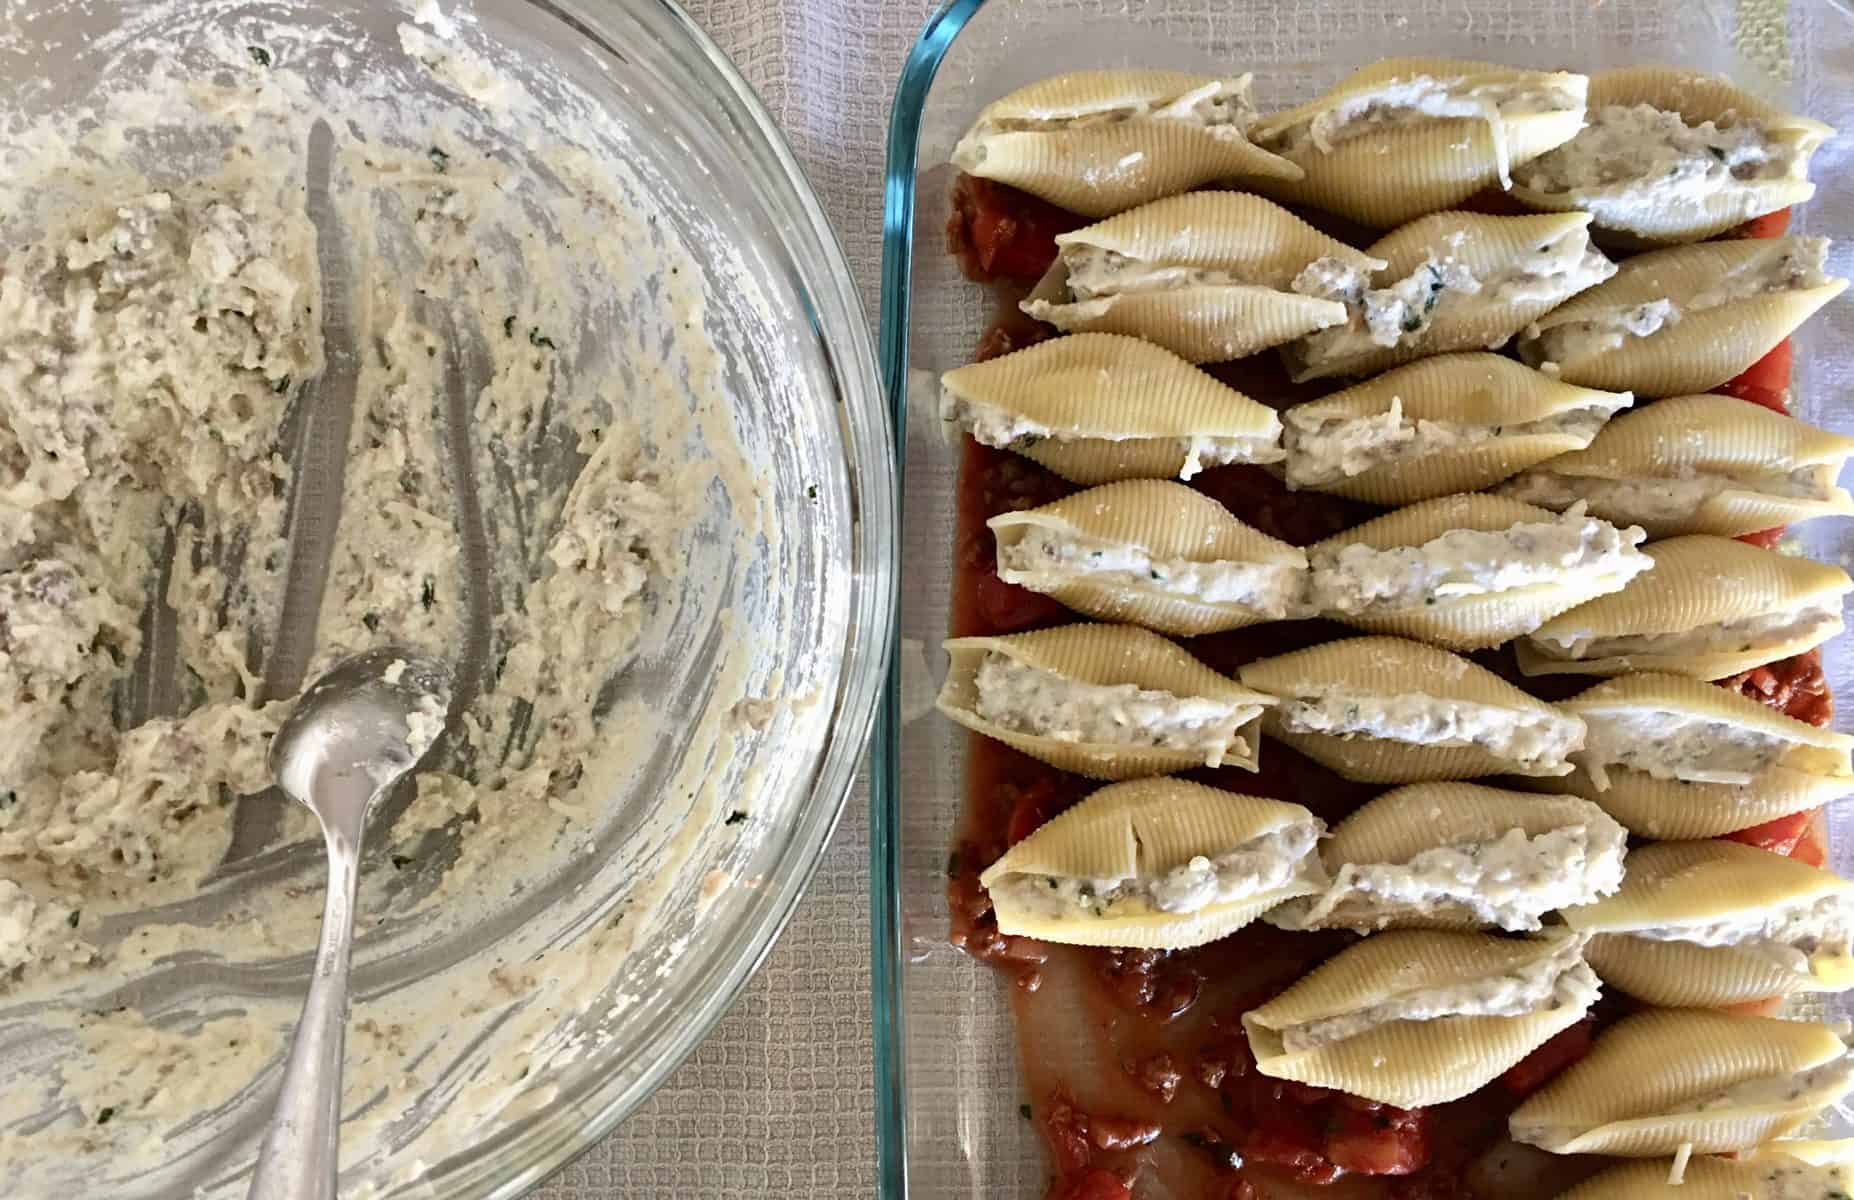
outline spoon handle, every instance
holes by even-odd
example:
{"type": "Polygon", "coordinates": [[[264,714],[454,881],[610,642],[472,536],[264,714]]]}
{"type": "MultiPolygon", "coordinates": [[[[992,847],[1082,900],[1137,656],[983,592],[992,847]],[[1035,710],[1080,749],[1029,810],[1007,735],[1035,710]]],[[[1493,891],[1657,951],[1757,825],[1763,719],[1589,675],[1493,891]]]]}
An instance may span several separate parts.
{"type": "Polygon", "coordinates": [[[348,1012],[348,984],[358,877],[358,839],[339,829],[326,828],[329,875],[320,940],[314,970],[285,1071],[278,1106],[259,1153],[247,1200],[335,1200],[339,1157],[338,1140],[345,1034],[348,1012]]]}

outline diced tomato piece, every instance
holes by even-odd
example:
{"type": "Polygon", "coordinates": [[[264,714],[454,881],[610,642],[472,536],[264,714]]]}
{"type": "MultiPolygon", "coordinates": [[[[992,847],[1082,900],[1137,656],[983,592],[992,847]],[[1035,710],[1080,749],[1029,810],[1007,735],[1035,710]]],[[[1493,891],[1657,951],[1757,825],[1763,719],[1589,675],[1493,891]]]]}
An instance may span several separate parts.
{"type": "Polygon", "coordinates": [[[1759,239],[1780,237],[1786,233],[1790,225],[1791,211],[1788,207],[1749,220],[1728,233],[1728,237],[1744,239],[1759,239]]]}
{"type": "Polygon", "coordinates": [[[1085,219],[1011,187],[970,176],[962,176],[953,190],[953,212],[948,225],[948,239],[968,274],[984,282],[1003,278],[1031,282],[1043,274],[1057,257],[1056,235],[1085,225],[1085,219]]]}
{"type": "Polygon", "coordinates": [[[1000,579],[994,571],[987,571],[977,576],[976,585],[979,611],[992,631],[999,634],[1017,632],[1062,621],[1067,614],[1066,608],[1052,598],[1000,579]]]}
{"type": "Polygon", "coordinates": [[[1073,798],[1063,794],[1051,781],[1044,779],[1023,788],[1010,816],[1007,828],[1007,844],[1014,845],[1023,840],[1049,820],[1072,805],[1073,798]]]}
{"type": "Polygon", "coordinates": [[[1499,1081],[1502,1087],[1520,1098],[1529,1095],[1588,1053],[1593,1039],[1591,1022],[1584,1019],[1562,1031],[1544,1043],[1500,1076],[1499,1081]]]}
{"type": "Polygon", "coordinates": [[[1078,1175],[1090,1166],[1093,1151],[1088,1134],[1088,1118],[1064,1095],[1059,1094],[1051,1102],[1043,1117],[1042,1131],[1059,1177],[1078,1175]]]}
{"type": "Polygon", "coordinates": [[[1781,413],[1787,413],[1793,360],[1792,340],[1786,338],[1745,371],[1722,386],[1721,391],[1781,413]]]}
{"type": "Polygon", "coordinates": [[[1833,697],[1823,672],[1821,652],[1817,649],[1771,663],[1716,681],[1718,686],[1732,690],[1803,722],[1824,728],[1832,723],[1834,710],[1833,697]]]}
{"type": "Polygon", "coordinates": [[[1789,856],[1797,847],[1808,830],[1814,815],[1812,810],[1788,815],[1726,835],[1727,839],[1789,856]]]}
{"type": "Polygon", "coordinates": [[[1103,1168],[1089,1168],[1075,1174],[1057,1177],[1046,1194],[1047,1200],[1131,1200],[1131,1189],[1117,1174],[1103,1168]]]}
{"type": "Polygon", "coordinates": [[[1828,858],[1827,849],[1821,838],[1819,827],[1813,822],[1799,839],[1789,855],[1792,859],[1817,868],[1826,867],[1828,858]]]}
{"type": "Polygon", "coordinates": [[[1752,545],[1767,549],[1774,548],[1781,540],[1787,531],[1787,526],[1779,526],[1753,533],[1739,536],[1736,540],[1752,545]]]}
{"type": "Polygon", "coordinates": [[[1385,1106],[1373,1106],[1376,1111],[1352,1107],[1341,1107],[1335,1110],[1325,1144],[1325,1156],[1337,1167],[1350,1173],[1379,1176],[1412,1174],[1428,1162],[1427,1118],[1424,1110],[1406,1110],[1385,1106]]]}

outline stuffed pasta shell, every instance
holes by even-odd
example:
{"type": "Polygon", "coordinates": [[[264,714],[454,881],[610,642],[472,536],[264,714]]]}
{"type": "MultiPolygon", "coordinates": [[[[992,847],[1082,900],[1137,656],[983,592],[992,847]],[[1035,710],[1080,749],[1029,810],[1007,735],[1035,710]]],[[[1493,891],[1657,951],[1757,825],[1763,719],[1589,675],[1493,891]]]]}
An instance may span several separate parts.
{"type": "Polygon", "coordinates": [[[1083,70],[1049,78],[1011,93],[987,105],[953,150],[952,161],[961,171],[1014,186],[1084,216],[1101,217],[1221,179],[1261,177],[1299,178],[1302,168],[1252,144],[1247,135],[1257,119],[1249,75],[1214,77],[1164,70],[1083,70]]]}
{"type": "Polygon", "coordinates": [[[1825,273],[1826,238],[1784,237],[1713,242],[1653,251],[1627,259],[1610,280],[1583,293],[1534,322],[1517,344],[1523,360],[1569,382],[1656,397],[1708,392],[1746,370],[1846,287],[1847,281],[1825,273]]]}
{"type": "Polygon", "coordinates": [[[1822,123],[1782,111],[1718,77],[1692,71],[1649,66],[1603,72],[1590,78],[1586,124],[1575,138],[1514,170],[1514,195],[1533,208],[1588,211],[1600,228],[1650,242],[1692,242],[1717,235],[1747,220],[1808,200],[1816,190],[1808,178],[1810,156],[1835,131],[1822,123]]]}
{"type": "Polygon", "coordinates": [[[1586,747],[1574,757],[1578,769],[1561,780],[1562,787],[1596,802],[1634,834],[1653,839],[1711,838],[1817,808],[1854,790],[1853,737],[1797,720],[1735,691],[1688,678],[1664,674],[1634,674],[1606,681],[1559,705],[1586,722],[1586,747]]]}
{"type": "Polygon", "coordinates": [[[1591,1052],[1521,1104],[1508,1119],[1512,1138],[1560,1154],[1598,1153],[1624,1157],[1659,1157],[1689,1150],[1697,1154],[1744,1152],[1807,1124],[1854,1086],[1854,1067],[1840,1038],[1826,1025],[1694,1010],[1651,1010],[1625,1018],[1597,1039],[1591,1052]]]}
{"type": "Polygon", "coordinates": [[[1080,624],[1008,636],[953,639],[945,644],[952,660],[937,706],[952,720],[1057,767],[1100,779],[1125,779],[1199,766],[1256,766],[1259,716],[1272,699],[1228,680],[1161,636],[1130,625],[1080,624]]]}
{"type": "Polygon", "coordinates": [[[1615,675],[1633,671],[1667,672],[1712,680],[1810,650],[1842,631],[1841,599],[1854,585],[1842,569],[1713,535],[1692,535],[1649,544],[1644,551],[1656,565],[1619,591],[1591,601],[1545,623],[1518,644],[1518,663],[1526,675],[1563,674],[1615,675]]]}
{"type": "Polygon", "coordinates": [[[1284,413],[1285,475],[1289,487],[1327,492],[1382,505],[1401,505],[1449,494],[1480,490],[1555,456],[1584,448],[1613,414],[1632,403],[1629,394],[1602,392],[1563,383],[1496,354],[1475,353],[1438,356],[1409,364],[1323,398],[1295,406],[1284,413]]]}
{"type": "Polygon", "coordinates": [[[987,522],[995,536],[997,569],[1000,579],[1051,596],[1073,609],[1104,620],[1134,623],[1177,636],[1202,635],[1257,623],[1307,616],[1307,553],[1245,525],[1214,500],[1182,484],[1155,480],[1131,480],[1089,489],[1039,508],[1003,514],[987,522]]]}
{"type": "Polygon", "coordinates": [[[1280,420],[1273,410],[1224,385],[1168,351],[1134,338],[1109,334],[1080,334],[1041,343],[1001,357],[951,370],[942,376],[942,415],[985,445],[1011,449],[1075,483],[1089,485],[1133,478],[1190,478],[1208,467],[1228,463],[1268,463],[1282,460],[1280,420]]]}
{"type": "Polygon", "coordinates": [[[1854,1151],[1844,1143],[1781,1140],[1769,1143],[1743,1158],[1704,1156],[1684,1160],[1643,1160],[1612,1167],[1558,1196],[1558,1200],[1829,1200],[1854,1195],[1854,1151]]]}
{"type": "Polygon", "coordinates": [[[1725,395],[1697,395],[1665,399],[1617,416],[1583,450],[1552,459],[1504,483],[1502,494],[1560,511],[1582,501],[1597,517],[1642,526],[1654,538],[1697,533],[1734,537],[1821,516],[1854,514],[1854,500],[1836,481],[1854,448],[1854,438],[1814,427],[1763,406],[1725,395]]]}
{"type": "Polygon", "coordinates": [[[1513,169],[1570,140],[1583,124],[1588,82],[1583,75],[1517,69],[1486,63],[1438,58],[1389,58],[1358,70],[1320,98],[1262,120],[1250,132],[1256,144],[1302,167],[1304,175],[1254,180],[1250,186],[1275,198],[1322,208],[1375,228],[1388,228],[1456,204],[1487,187],[1507,185],[1513,169]]]}
{"type": "Polygon", "coordinates": [[[1147,779],[1104,787],[1024,838],[981,874],[1002,932],[1059,943],[1179,950],[1225,937],[1280,902],[1313,890],[1322,879],[1315,847],[1323,824],[1300,805],[1232,793],[1176,779],[1147,779]]]}
{"type": "Polygon", "coordinates": [[[1616,266],[1589,245],[1587,213],[1532,216],[1496,216],[1446,211],[1417,219],[1387,235],[1364,252],[1385,265],[1372,273],[1336,260],[1325,260],[1310,267],[1295,288],[1345,304],[1347,320],[1302,336],[1283,350],[1295,380],[1368,374],[1402,362],[1443,352],[1497,348],[1557,305],[1614,275],[1616,266]]]}
{"type": "Polygon", "coordinates": [[[1474,494],[1429,499],[1366,523],[1307,548],[1311,574],[1310,604],[1324,615],[1367,630],[1425,640],[1457,651],[1500,645],[1595,597],[1617,591],[1653,563],[1637,547],[1645,535],[1638,527],[1623,529],[1574,509],[1562,515],[1497,496],[1474,494]]]}
{"type": "Polygon", "coordinates": [[[1434,647],[1388,636],[1341,640],[1250,663],[1239,672],[1242,684],[1279,699],[1263,716],[1264,732],[1347,778],[1367,782],[1401,783],[1461,779],[1500,774],[1555,776],[1571,771],[1569,756],[1583,746],[1582,721],[1532,697],[1477,664],[1434,647]]]}
{"type": "Polygon", "coordinates": [[[1592,902],[1616,891],[1623,878],[1625,830],[1594,804],[1572,797],[1517,793],[1466,783],[1430,783],[1397,788],[1369,802],[1339,824],[1320,850],[1330,883],[1318,893],[1287,902],[1266,916],[1269,923],[1288,929],[1348,928],[1362,933],[1389,927],[1458,928],[1491,927],[1509,931],[1537,931],[1544,914],[1592,902]]]}
{"type": "Polygon", "coordinates": [[[1648,1003],[1672,1007],[1717,1007],[1803,993],[1840,991],[1854,985],[1854,886],[1833,874],[1779,854],[1727,840],[1651,843],[1628,854],[1622,888],[1612,897],[1563,911],[1567,926],[1594,935],[1586,955],[1605,982],[1648,1003]]]}
{"type": "Polygon", "coordinates": [[[1599,993],[1599,983],[1580,956],[1581,938],[1561,935],[1513,940],[1465,931],[1391,931],[1358,942],[1318,967],[1273,1000],[1244,1014],[1242,1021],[1261,1073],[1403,1107],[1425,1106],[1455,1100],[1487,1084],[1559,1032],[1580,1020],[1599,993]]]}
{"type": "Polygon", "coordinates": [[[1308,278],[1367,276],[1384,263],[1318,231],[1286,210],[1260,197],[1230,192],[1199,192],[1160,200],[1057,237],[1058,260],[1021,307],[1029,315],[1068,332],[1107,332],[1141,337],[1194,362],[1218,362],[1244,357],[1348,320],[1344,302],[1305,285],[1308,278]]]}

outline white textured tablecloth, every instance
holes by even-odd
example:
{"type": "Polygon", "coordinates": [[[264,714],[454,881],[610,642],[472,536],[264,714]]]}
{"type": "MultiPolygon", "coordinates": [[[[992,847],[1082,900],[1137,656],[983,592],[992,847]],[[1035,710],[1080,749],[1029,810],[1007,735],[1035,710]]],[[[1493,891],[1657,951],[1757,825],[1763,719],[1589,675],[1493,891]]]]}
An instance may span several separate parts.
{"type": "MultiPolygon", "coordinates": [[[[764,967],[718,1027],[648,1103],[614,1133],[542,1186],[534,1195],[545,1200],[759,1197],[871,1197],[875,1188],[875,1145],[869,949],[867,780],[850,797],[844,820],[803,903],[764,967]]],[[[881,184],[887,116],[901,64],[936,0],[683,0],[684,5],[729,55],[778,119],[820,195],[854,270],[872,323],[877,313],[881,244],[881,184]]]]}

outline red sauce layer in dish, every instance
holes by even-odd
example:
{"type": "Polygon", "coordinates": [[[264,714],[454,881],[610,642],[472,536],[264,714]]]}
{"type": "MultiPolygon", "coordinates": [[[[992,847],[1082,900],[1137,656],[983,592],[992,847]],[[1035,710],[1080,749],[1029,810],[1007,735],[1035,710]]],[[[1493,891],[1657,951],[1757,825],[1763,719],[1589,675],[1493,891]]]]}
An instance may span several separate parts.
{"type": "MultiPolygon", "coordinates": [[[[1627,1000],[1605,997],[1589,1018],[1554,1038],[1479,1093],[1432,1109],[1405,1110],[1258,1074],[1239,1019],[1354,939],[1347,933],[1287,933],[1259,923],[1211,945],[1179,952],[1096,949],[1049,944],[1000,934],[978,875],[1006,849],[1101,785],[972,735],[961,824],[946,868],[952,943],[1010,976],[1027,1104],[1023,1110],[1048,1147],[1053,1177],[1045,1200],[1128,1200],[1139,1195],[1194,1200],[1262,1200],[1305,1195],[1413,1200],[1544,1200],[1603,1166],[1601,1159],[1556,1157],[1505,1140],[1505,1118],[1522,1099],[1586,1053],[1595,1032],[1627,1011],[1627,1000]]],[[[1045,596],[998,579],[988,517],[1049,503],[1079,489],[1025,458],[965,438],[959,475],[952,636],[1013,633],[1085,619],[1045,596]]],[[[1017,312],[1014,301],[1054,260],[1056,235],[1081,220],[1001,185],[963,177],[956,186],[948,242],[971,278],[999,284],[1000,314],[974,354],[987,359],[1044,340],[1054,332],[1017,312]]],[[[1317,493],[1291,492],[1265,469],[1237,466],[1208,470],[1189,483],[1251,526],[1303,546],[1377,515],[1372,507],[1317,493]]],[[[1271,741],[1257,773],[1230,768],[1189,772],[1198,782],[1299,803],[1333,824],[1384,788],[1352,783],[1271,741]]],[[[1818,726],[1833,716],[1819,654],[1812,651],[1719,682],[1818,726]]],[[[1211,667],[1228,674],[1247,661],[1352,633],[1328,622],[1273,623],[1180,643],[1211,667]]],[[[1205,369],[1259,400],[1284,407],[1333,389],[1291,386],[1273,354],[1205,369]]],[[[1806,813],[1732,835],[1740,841],[1821,861],[1820,822],[1806,813]]],[[[1725,390],[1785,412],[1789,363],[1787,342],[1725,390]]],[[[1496,670],[1559,698],[1590,681],[1521,681],[1507,653],[1476,656],[1496,670]]],[[[1757,236],[1775,236],[1784,222],[1766,221],[1757,236]]],[[[1503,195],[1477,207],[1502,212],[1503,195]]]]}

